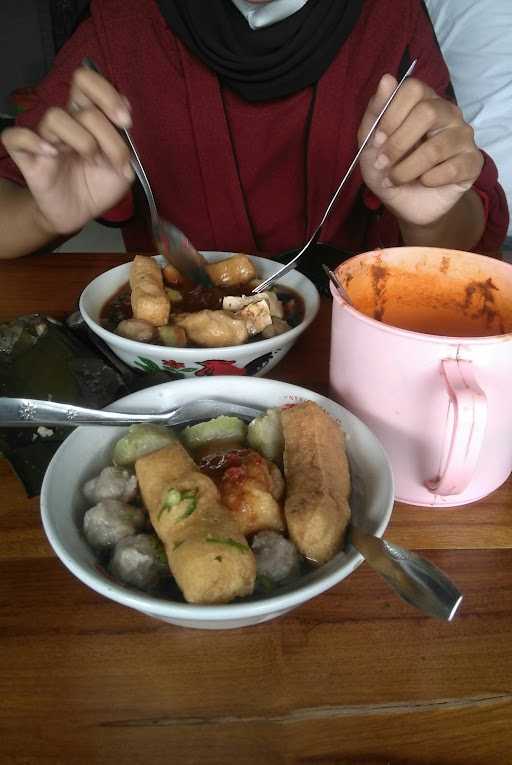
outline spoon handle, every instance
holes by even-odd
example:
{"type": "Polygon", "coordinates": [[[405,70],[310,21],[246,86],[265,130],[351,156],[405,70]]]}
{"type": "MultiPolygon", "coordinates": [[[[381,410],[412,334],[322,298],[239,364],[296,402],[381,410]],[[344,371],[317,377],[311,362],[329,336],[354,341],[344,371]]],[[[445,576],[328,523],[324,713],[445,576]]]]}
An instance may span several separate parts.
{"type": "Polygon", "coordinates": [[[125,413],[91,409],[73,405],[39,400],[22,398],[0,397],[0,427],[13,427],[62,426],[73,427],[77,425],[93,424],[110,425],[122,425],[138,423],[167,423],[172,413],[156,414],[145,413],[141,414],[125,413]]]}
{"type": "Polygon", "coordinates": [[[351,527],[350,540],[372,568],[383,576],[388,583],[403,600],[432,616],[449,621],[453,619],[463,597],[452,581],[438,567],[416,554],[384,540],[361,531],[355,527],[351,527]]]}
{"type": "Polygon", "coordinates": [[[121,412],[91,409],[70,404],[23,398],[0,397],[0,427],[12,427],[63,426],[73,427],[79,425],[129,425],[139,423],[151,423],[176,426],[209,419],[226,414],[249,421],[261,414],[263,409],[219,399],[196,399],[162,412],[153,413],[121,412]]]}
{"type": "MultiPolygon", "coordinates": [[[[131,165],[140,182],[146,197],[149,208],[153,233],[158,250],[161,255],[165,255],[160,229],[160,221],[152,188],[129,130],[125,128],[118,128],[126,140],[131,152],[131,165]]],[[[82,60],[82,66],[103,76],[103,74],[97,65],[91,58],[87,57],[82,60]]]]}
{"type": "MultiPolygon", "coordinates": [[[[159,215],[152,188],[129,129],[123,128],[118,128],[129,146],[131,155],[131,165],[144,191],[149,208],[154,242],[160,255],[166,260],[170,262],[181,272],[195,283],[202,284],[206,287],[213,287],[211,279],[206,268],[207,262],[203,255],[196,250],[182,232],[159,215]]],[[[100,75],[104,76],[99,68],[91,58],[87,57],[82,60],[82,65],[100,75]]]]}

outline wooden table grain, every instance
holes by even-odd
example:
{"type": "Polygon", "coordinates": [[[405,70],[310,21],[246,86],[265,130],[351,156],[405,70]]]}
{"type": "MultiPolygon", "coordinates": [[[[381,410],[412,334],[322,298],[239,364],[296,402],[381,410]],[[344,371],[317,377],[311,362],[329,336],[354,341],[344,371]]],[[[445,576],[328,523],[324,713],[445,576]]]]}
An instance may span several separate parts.
{"type": "MultiPolygon", "coordinates": [[[[106,600],[75,579],[53,555],[42,530],[37,499],[28,500],[6,462],[0,462],[0,762],[21,765],[56,763],[175,763],[281,765],[398,765],[411,764],[506,765],[512,761],[512,480],[484,500],[467,507],[435,510],[396,505],[387,538],[422,552],[454,578],[464,594],[464,602],[453,624],[431,620],[397,599],[380,578],[363,565],[344,582],[280,619],[241,630],[206,632],[173,627],[106,600]]],[[[38,311],[61,319],[73,309],[84,285],[103,270],[127,259],[124,255],[57,255],[32,257],[0,264],[0,320],[38,311]]],[[[271,376],[327,393],[330,303],[324,300],[318,319],[271,376]]]]}

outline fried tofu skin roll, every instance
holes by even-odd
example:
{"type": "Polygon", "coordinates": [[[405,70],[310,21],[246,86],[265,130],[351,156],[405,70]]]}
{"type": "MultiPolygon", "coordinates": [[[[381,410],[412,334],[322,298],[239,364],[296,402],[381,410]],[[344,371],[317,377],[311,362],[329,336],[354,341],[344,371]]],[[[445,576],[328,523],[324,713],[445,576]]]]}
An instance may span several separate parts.
{"type": "Polygon", "coordinates": [[[320,564],[329,560],[342,548],[346,529],[350,519],[350,508],[348,502],[350,491],[350,478],[344,434],[341,428],[323,409],[313,402],[306,402],[280,411],[285,444],[284,457],[284,470],[287,488],[284,510],[290,537],[305,557],[320,564]]]}
{"type": "Polygon", "coordinates": [[[152,524],[164,546],[171,571],[187,602],[207,604],[225,603],[252,593],[255,581],[256,567],[254,555],[230,513],[221,503],[218,490],[213,481],[201,473],[181,443],[177,443],[136,460],[135,468],[143,501],[149,512],[152,524]]]}
{"type": "Polygon", "coordinates": [[[162,272],[159,266],[153,258],[137,255],[133,261],[130,272],[131,302],[134,319],[145,321],[156,327],[164,325],[168,323],[170,312],[170,301],[164,286],[162,272]]]}
{"type": "Polygon", "coordinates": [[[226,259],[214,263],[210,263],[205,267],[214,285],[219,286],[235,286],[245,284],[257,276],[256,268],[248,256],[244,254],[238,254],[226,259]]]}

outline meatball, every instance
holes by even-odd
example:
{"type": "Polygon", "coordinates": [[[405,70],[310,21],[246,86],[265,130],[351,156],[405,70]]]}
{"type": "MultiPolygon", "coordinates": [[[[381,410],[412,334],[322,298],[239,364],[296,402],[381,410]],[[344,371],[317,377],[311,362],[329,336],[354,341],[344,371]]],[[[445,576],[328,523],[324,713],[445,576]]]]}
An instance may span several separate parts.
{"type": "Polygon", "coordinates": [[[156,590],[170,577],[170,573],[164,549],[160,541],[155,535],[147,534],[138,534],[125,537],[116,544],[109,566],[110,572],[114,578],[126,584],[147,592],[152,592],[156,590]]]}
{"type": "Polygon", "coordinates": [[[127,339],[139,342],[150,343],[154,341],[156,333],[153,325],[142,319],[128,319],[120,321],[116,329],[116,333],[127,339]]]}
{"type": "Polygon", "coordinates": [[[268,339],[279,335],[291,329],[291,327],[286,321],[282,319],[277,317],[273,317],[272,322],[269,326],[265,327],[261,333],[263,338],[268,339]]]}
{"type": "Polygon", "coordinates": [[[87,500],[94,503],[99,502],[104,499],[115,499],[126,503],[131,501],[135,498],[137,491],[137,480],[135,475],[124,469],[117,467],[105,467],[97,477],[87,481],[83,488],[83,492],[87,500]]]}
{"type": "Polygon", "coordinates": [[[300,556],[295,545],[278,532],[270,530],[264,530],[255,535],[252,542],[252,549],[256,557],[257,577],[267,578],[275,583],[279,583],[290,577],[299,573],[299,566],[300,556]]]}
{"type": "Polygon", "coordinates": [[[110,499],[105,499],[85,512],[83,523],[84,534],[89,544],[99,552],[107,551],[123,538],[143,529],[146,522],[145,513],[139,508],[124,504],[118,500],[110,499]]]}

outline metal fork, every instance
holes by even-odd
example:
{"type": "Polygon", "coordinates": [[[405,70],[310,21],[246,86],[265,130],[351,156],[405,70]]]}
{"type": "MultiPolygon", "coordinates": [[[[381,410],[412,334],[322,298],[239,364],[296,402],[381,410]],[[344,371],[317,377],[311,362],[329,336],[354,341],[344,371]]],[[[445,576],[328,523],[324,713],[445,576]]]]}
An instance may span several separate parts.
{"type": "MultiPolygon", "coordinates": [[[[148,178],[133,140],[128,130],[124,128],[118,128],[124,137],[131,151],[131,165],[143,189],[148,203],[153,237],[159,254],[169,261],[181,272],[193,281],[208,286],[213,286],[205,266],[207,261],[193,246],[188,239],[177,227],[160,217],[152,189],[148,178]]],[[[102,72],[92,59],[85,57],[82,62],[83,66],[103,76],[102,72]]]]}
{"type": "Polygon", "coordinates": [[[268,289],[275,281],[293,269],[302,257],[318,242],[322,228],[332,209],[343,187],[355,168],[361,155],[377,128],[383,116],[404,82],[412,74],[417,62],[416,58],[411,64],[406,72],[389,97],[371,127],[329,203],[323,216],[319,224],[310,238],[299,252],[292,260],[262,282],[253,289],[253,293],[257,294],[268,289]]]}

